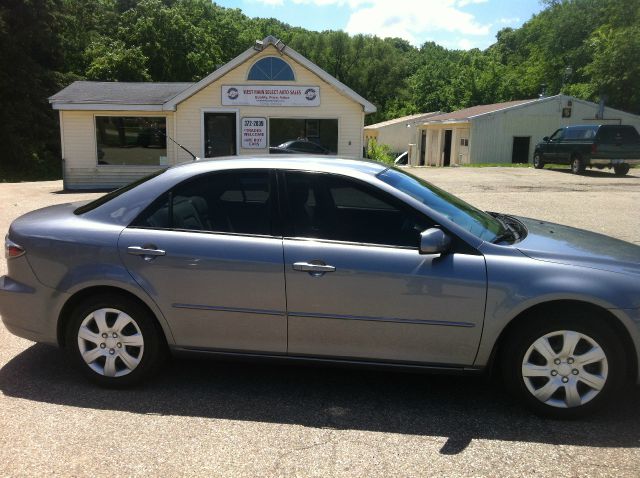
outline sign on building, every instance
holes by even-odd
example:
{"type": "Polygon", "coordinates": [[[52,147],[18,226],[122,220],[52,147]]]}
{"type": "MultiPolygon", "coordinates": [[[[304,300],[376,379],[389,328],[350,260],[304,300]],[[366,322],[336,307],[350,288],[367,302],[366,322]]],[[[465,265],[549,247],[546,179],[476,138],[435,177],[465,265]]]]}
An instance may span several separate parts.
{"type": "Polygon", "coordinates": [[[266,118],[258,117],[244,117],[241,121],[241,147],[248,149],[263,149],[267,147],[267,123],[266,118]]]}
{"type": "Polygon", "coordinates": [[[282,86],[256,85],[224,85],[221,87],[222,97],[222,104],[226,106],[240,105],[259,106],[320,106],[320,87],[314,86],[290,86],[286,85],[282,86]]]}

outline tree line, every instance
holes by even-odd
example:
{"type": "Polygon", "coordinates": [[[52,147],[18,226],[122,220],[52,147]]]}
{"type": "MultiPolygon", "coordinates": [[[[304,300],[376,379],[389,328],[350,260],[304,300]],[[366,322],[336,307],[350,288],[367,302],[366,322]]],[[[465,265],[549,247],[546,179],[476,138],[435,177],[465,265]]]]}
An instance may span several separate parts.
{"type": "Polygon", "coordinates": [[[197,81],[245,50],[256,40],[273,34],[379,107],[377,113],[367,116],[368,124],[408,114],[431,111],[448,111],[480,104],[564,93],[595,102],[604,96],[609,106],[640,114],[640,3],[636,0],[543,0],[543,10],[517,29],[506,28],[498,32],[495,43],[485,50],[450,50],[429,41],[417,48],[401,38],[380,38],[374,35],[349,35],[341,31],[311,31],[289,25],[272,18],[249,18],[238,9],[225,8],[207,0],[3,0],[0,7],[0,143],[5,147],[0,157],[0,180],[51,178],[60,176],[60,143],[57,117],[46,98],[77,79],[112,81],[197,81]]]}

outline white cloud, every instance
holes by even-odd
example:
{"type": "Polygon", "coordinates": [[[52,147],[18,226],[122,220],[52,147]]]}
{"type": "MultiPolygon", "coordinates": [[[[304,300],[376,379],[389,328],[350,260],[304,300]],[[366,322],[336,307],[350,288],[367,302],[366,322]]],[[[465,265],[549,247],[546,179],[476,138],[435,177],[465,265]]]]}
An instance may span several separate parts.
{"type": "MultiPolygon", "coordinates": [[[[344,30],[350,34],[372,34],[381,37],[400,37],[417,46],[423,43],[424,39],[436,33],[445,33],[458,43],[459,48],[473,47],[470,39],[457,39],[470,36],[483,37],[490,35],[492,24],[480,24],[471,13],[463,11],[463,7],[472,4],[483,3],[488,0],[287,0],[295,4],[309,4],[321,6],[347,7],[351,13],[344,30]]],[[[273,5],[284,0],[256,0],[266,4],[273,5]]]]}
{"type": "Polygon", "coordinates": [[[458,41],[458,45],[459,49],[468,50],[474,48],[474,45],[472,41],[468,39],[464,38],[463,38],[458,41]]]}
{"type": "Polygon", "coordinates": [[[381,0],[373,0],[367,4],[353,10],[345,29],[349,34],[362,33],[376,34],[381,37],[402,37],[417,46],[421,43],[420,39],[433,32],[445,32],[449,34],[472,35],[486,35],[490,33],[490,25],[483,25],[477,22],[472,14],[460,10],[454,0],[425,0],[418,2],[411,0],[396,0],[392,2],[381,0]]]}
{"type": "Polygon", "coordinates": [[[471,4],[478,4],[485,3],[489,0],[458,0],[457,5],[458,7],[462,7],[461,8],[471,4]]]}
{"type": "Polygon", "coordinates": [[[503,17],[498,19],[495,23],[501,25],[506,25],[519,23],[522,20],[518,17],[503,17]]]}
{"type": "MultiPolygon", "coordinates": [[[[476,37],[481,43],[485,43],[487,35],[491,34],[492,25],[479,23],[472,13],[464,11],[464,7],[473,4],[484,3],[488,0],[289,0],[285,2],[300,5],[331,6],[349,8],[349,19],[344,29],[348,33],[352,35],[360,33],[384,37],[396,37],[403,38],[416,46],[420,46],[428,38],[444,33],[451,38],[451,42],[458,48],[468,49],[477,46],[469,37],[476,37]]],[[[268,5],[282,5],[283,0],[253,0],[268,5]]]]}
{"type": "Polygon", "coordinates": [[[257,3],[259,3],[270,6],[281,6],[285,3],[284,2],[283,0],[253,0],[257,3]]]}

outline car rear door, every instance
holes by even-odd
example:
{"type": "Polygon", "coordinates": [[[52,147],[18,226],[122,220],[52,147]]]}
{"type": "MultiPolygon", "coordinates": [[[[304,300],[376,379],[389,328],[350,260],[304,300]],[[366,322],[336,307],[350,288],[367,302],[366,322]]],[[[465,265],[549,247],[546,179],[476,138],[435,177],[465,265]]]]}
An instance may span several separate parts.
{"type": "Polygon", "coordinates": [[[286,323],[282,239],[273,221],[275,202],[274,175],[267,170],[244,170],[203,175],[181,184],[164,194],[121,234],[119,245],[120,256],[137,282],[158,304],[170,325],[176,344],[181,347],[246,352],[286,353],[286,323]]]}
{"type": "Polygon", "coordinates": [[[286,202],[284,254],[288,310],[288,354],[361,360],[394,361],[439,364],[472,365],[482,330],[486,291],[485,258],[475,251],[456,245],[451,253],[444,255],[420,255],[417,248],[419,232],[435,224],[427,218],[376,188],[344,176],[290,171],[282,173],[286,202]]]}

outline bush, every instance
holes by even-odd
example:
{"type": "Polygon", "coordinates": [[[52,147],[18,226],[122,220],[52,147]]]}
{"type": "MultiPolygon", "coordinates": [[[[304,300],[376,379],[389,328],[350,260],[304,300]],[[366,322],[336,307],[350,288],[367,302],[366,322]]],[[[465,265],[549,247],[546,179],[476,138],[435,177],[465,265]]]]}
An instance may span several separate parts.
{"type": "Polygon", "coordinates": [[[391,150],[389,146],[385,144],[378,144],[375,139],[371,139],[368,144],[367,153],[368,158],[372,159],[372,160],[388,164],[393,165],[394,159],[391,153],[391,150]]]}

